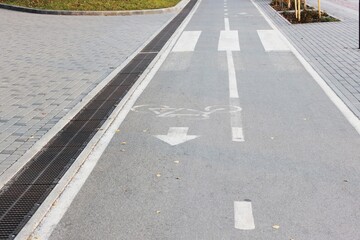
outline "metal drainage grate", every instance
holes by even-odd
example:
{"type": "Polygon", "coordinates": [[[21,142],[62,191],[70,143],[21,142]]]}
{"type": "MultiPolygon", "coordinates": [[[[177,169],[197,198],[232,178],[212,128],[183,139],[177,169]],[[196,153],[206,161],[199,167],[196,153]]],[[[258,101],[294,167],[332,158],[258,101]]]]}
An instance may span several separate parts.
{"type": "Polygon", "coordinates": [[[121,70],[119,74],[106,85],[59,133],[15,176],[0,190],[0,239],[13,239],[21,230],[75,160],[88,143],[132,86],[149,65],[185,18],[198,0],[191,0],[181,12],[128,64],[121,70]]]}

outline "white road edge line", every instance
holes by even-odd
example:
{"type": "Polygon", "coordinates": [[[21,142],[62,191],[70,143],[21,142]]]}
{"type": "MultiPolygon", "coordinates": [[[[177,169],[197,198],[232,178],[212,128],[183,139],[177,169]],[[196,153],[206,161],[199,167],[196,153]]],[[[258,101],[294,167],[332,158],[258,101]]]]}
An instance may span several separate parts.
{"type": "Polygon", "coordinates": [[[234,217],[235,227],[236,229],[245,230],[253,230],[255,229],[255,225],[254,220],[252,209],[252,203],[249,201],[235,201],[234,204],[234,217]]]}
{"type": "Polygon", "coordinates": [[[178,40],[172,51],[173,52],[190,52],[194,51],[199,38],[201,34],[201,31],[184,31],[178,40]]]}
{"type": "Polygon", "coordinates": [[[280,36],[284,41],[288,43],[290,49],[297,58],[308,72],[322,89],[329,98],[335,105],[354,128],[360,135],[360,120],[346,105],[336,94],[328,85],[325,81],[313,68],[304,58],[290,42],[273,23],[269,18],[260,8],[253,0],[250,0],[253,4],[268,23],[272,28],[278,32],[280,36]]]}
{"type": "Polygon", "coordinates": [[[138,98],[142,93],[160,68],[181,34],[198,8],[202,0],[198,1],[189,14],[159,54],[156,62],[152,63],[146,71],[128,93],[116,108],[109,118],[102,127],[103,130],[98,132],[89,143],[73,164],[29,221],[20,232],[15,239],[48,239],[55,228],[60,221],[67,210],[96,165],[102,154],[111,140],[113,136],[135,103],[138,98]]]}

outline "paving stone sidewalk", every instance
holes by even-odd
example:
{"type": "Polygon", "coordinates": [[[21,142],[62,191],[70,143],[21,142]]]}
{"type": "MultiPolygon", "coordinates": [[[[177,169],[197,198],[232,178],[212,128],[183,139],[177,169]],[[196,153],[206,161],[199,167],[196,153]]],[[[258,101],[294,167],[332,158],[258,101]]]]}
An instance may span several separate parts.
{"type": "MultiPolygon", "coordinates": [[[[335,14],[337,18],[341,18],[341,22],[301,24],[291,25],[269,6],[270,0],[254,0],[266,14],[271,18],[274,23],[280,30],[293,44],[303,56],[353,112],[360,119],[360,56],[358,32],[359,22],[354,10],[343,7],[337,7],[329,1],[323,1],[324,5],[328,2],[326,11],[331,14],[335,14]]],[[[348,3],[344,0],[344,6],[346,5],[355,8],[356,5],[348,3]]]]}
{"type": "Polygon", "coordinates": [[[92,90],[115,68],[137,49],[175,14],[173,13],[148,15],[103,17],[99,16],[60,16],[40,15],[16,12],[0,9],[0,116],[0,176],[40,139],[46,133],[92,90]]]}

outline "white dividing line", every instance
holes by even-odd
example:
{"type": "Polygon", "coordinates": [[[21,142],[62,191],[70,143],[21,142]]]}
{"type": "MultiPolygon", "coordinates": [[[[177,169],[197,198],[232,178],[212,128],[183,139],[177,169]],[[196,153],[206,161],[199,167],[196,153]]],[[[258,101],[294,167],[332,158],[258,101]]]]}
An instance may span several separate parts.
{"type": "MultiPolygon", "coordinates": [[[[230,112],[230,120],[232,135],[232,141],[237,142],[243,142],[245,141],[242,124],[242,118],[241,111],[236,111],[238,112],[230,112]]],[[[240,106],[239,98],[230,98],[230,106],[240,106]]]]}
{"type": "Polygon", "coordinates": [[[348,121],[356,130],[360,135],[360,120],[336,94],[322,78],[304,58],[296,49],[285,37],[279,30],[257,5],[253,0],[250,0],[253,4],[273,29],[276,30],[283,40],[288,43],[288,45],[293,53],[298,59],[304,67],[317,83],[322,89],[329,98],[342,113],[348,121]]]}
{"type": "Polygon", "coordinates": [[[255,229],[255,225],[254,220],[252,209],[252,203],[248,201],[235,201],[234,204],[234,213],[235,227],[236,229],[245,230],[251,230],[255,229]]]}
{"type": "Polygon", "coordinates": [[[233,58],[232,52],[230,51],[226,51],[227,61],[228,65],[229,83],[229,90],[230,98],[239,98],[237,83],[235,68],[233,58]]]}
{"type": "Polygon", "coordinates": [[[194,51],[199,38],[201,34],[201,31],[184,31],[178,40],[172,51],[175,52],[190,52],[194,51]]]}
{"type": "Polygon", "coordinates": [[[240,127],[232,127],[232,141],[237,142],[243,142],[245,141],[243,131],[244,130],[240,127]]]}
{"type": "Polygon", "coordinates": [[[275,51],[290,51],[290,49],[287,43],[288,42],[285,42],[275,30],[258,30],[257,32],[264,48],[266,52],[275,51]]]}
{"type": "Polygon", "coordinates": [[[230,31],[230,27],[229,20],[228,18],[224,18],[225,30],[226,31],[230,31]]]}
{"type": "MultiPolygon", "coordinates": [[[[238,37],[238,31],[231,31],[230,28],[229,19],[224,17],[225,31],[221,31],[219,41],[219,45],[218,50],[220,51],[225,50],[227,59],[228,70],[229,90],[230,106],[240,106],[238,88],[235,68],[232,51],[240,51],[240,47],[238,37]]],[[[232,141],[237,142],[245,142],[243,131],[242,122],[241,111],[236,112],[230,112],[230,120],[232,135],[232,141]]]]}

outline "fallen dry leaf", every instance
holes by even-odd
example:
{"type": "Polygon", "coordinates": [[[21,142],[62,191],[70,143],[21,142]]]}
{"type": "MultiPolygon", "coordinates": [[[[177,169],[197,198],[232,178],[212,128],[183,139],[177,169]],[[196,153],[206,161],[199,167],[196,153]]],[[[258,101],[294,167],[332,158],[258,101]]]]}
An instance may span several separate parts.
{"type": "Polygon", "coordinates": [[[157,173],[156,176],[159,177],[162,175],[159,173],[157,173]]]}
{"type": "Polygon", "coordinates": [[[121,142],[121,145],[126,145],[128,143],[126,142],[121,142]]]}
{"type": "Polygon", "coordinates": [[[177,164],[180,162],[177,160],[175,161],[173,162],[177,164]]]}
{"type": "Polygon", "coordinates": [[[156,211],[157,214],[160,214],[162,212],[160,211],[156,211]]]}
{"type": "Polygon", "coordinates": [[[120,132],[120,129],[117,129],[116,131],[117,133],[120,132]]]}
{"type": "Polygon", "coordinates": [[[272,228],[275,229],[279,229],[281,227],[278,225],[273,225],[272,228]]]}

